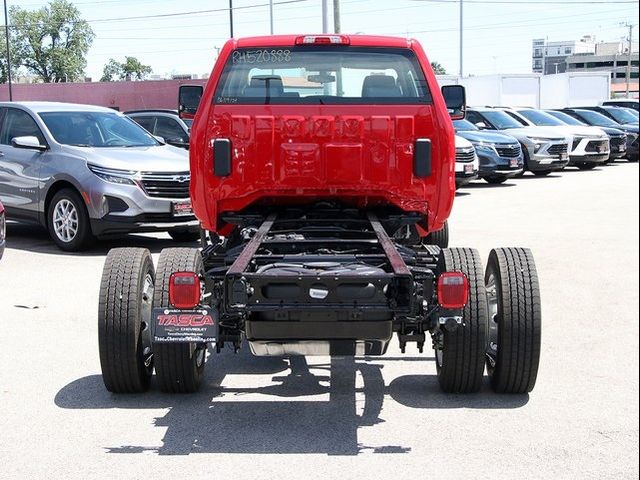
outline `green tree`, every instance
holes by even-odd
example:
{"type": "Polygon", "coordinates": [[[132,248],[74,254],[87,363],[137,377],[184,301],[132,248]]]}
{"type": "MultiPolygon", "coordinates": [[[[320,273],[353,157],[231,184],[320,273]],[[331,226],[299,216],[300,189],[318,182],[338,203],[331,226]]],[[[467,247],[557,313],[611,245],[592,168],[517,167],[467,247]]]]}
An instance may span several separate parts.
{"type": "Polygon", "coordinates": [[[152,72],[152,68],[150,66],[142,64],[136,57],[125,56],[125,63],[118,62],[112,58],[106,63],[103,69],[103,74],[101,78],[103,82],[118,80],[125,80],[129,81],[134,80],[142,80],[152,72]]]}
{"type": "Polygon", "coordinates": [[[433,70],[436,75],[444,75],[447,73],[445,68],[438,62],[433,61],[435,62],[431,62],[431,66],[433,70]]]}
{"type": "MultiPolygon", "coordinates": [[[[0,29],[0,83],[8,83],[8,74],[6,52],[6,37],[4,29],[0,29]]],[[[12,76],[15,78],[17,75],[17,67],[15,59],[12,55],[11,70],[12,76]]],[[[13,52],[13,47],[10,47],[12,50],[13,52]]]]}
{"type": "Polygon", "coordinates": [[[27,70],[37,75],[46,83],[75,81],[83,78],[86,65],[86,56],[95,36],[89,24],[81,18],[79,10],[67,0],[52,0],[48,5],[36,10],[28,10],[13,6],[10,13],[14,48],[12,55],[17,64],[24,66],[27,70]]]}
{"type": "Polygon", "coordinates": [[[100,80],[102,82],[108,82],[113,81],[120,78],[122,71],[122,64],[111,58],[104,67],[102,76],[100,80]]]}

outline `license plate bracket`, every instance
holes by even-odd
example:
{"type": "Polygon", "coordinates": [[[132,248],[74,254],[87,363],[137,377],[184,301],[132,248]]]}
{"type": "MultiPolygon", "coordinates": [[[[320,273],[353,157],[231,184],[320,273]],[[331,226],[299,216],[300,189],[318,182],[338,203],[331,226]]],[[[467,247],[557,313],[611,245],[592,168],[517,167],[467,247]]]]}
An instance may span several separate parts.
{"type": "Polygon", "coordinates": [[[192,202],[190,200],[186,201],[172,202],[172,214],[175,216],[189,216],[193,215],[193,211],[192,202]]]}
{"type": "Polygon", "coordinates": [[[474,166],[471,164],[464,166],[464,170],[465,174],[473,174],[474,172],[474,166]]]}
{"type": "Polygon", "coordinates": [[[191,310],[185,310],[165,308],[155,308],[152,312],[153,338],[155,342],[170,343],[204,343],[215,342],[217,337],[217,320],[216,316],[212,310],[208,308],[204,308],[191,310]]]}
{"type": "Polygon", "coordinates": [[[510,160],[510,167],[513,168],[518,168],[519,166],[519,164],[518,159],[514,159],[510,160]]]}

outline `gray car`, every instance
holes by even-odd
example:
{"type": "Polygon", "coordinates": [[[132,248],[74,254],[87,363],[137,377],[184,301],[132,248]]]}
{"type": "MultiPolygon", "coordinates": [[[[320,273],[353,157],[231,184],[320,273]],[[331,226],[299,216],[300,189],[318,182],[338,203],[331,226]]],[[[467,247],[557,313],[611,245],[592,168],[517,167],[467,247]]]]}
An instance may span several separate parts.
{"type": "Polygon", "coordinates": [[[199,224],[192,212],[189,191],[190,174],[188,152],[162,143],[129,118],[111,109],[85,105],[42,102],[0,102],[0,200],[4,204],[8,218],[39,223],[48,229],[52,239],[63,250],[76,251],[87,247],[93,238],[135,232],[167,231],[177,241],[195,240],[199,235],[199,224]]]}
{"type": "Polygon", "coordinates": [[[178,147],[188,149],[189,145],[190,131],[192,120],[180,118],[177,110],[149,109],[151,110],[137,110],[124,112],[124,114],[131,118],[152,134],[163,138],[166,143],[178,147]]]}

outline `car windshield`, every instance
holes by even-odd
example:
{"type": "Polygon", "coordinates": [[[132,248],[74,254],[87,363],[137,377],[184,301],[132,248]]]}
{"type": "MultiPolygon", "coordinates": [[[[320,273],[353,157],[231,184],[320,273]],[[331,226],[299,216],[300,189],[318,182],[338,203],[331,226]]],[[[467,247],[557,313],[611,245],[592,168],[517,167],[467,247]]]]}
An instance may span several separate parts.
{"type": "Polygon", "coordinates": [[[479,128],[467,120],[455,120],[453,123],[456,131],[479,131],[479,128]]]}
{"type": "Polygon", "coordinates": [[[235,50],[228,59],[213,101],[217,104],[419,104],[431,103],[431,98],[424,75],[413,52],[407,49],[347,47],[301,46],[263,49],[257,48],[235,50]]]}
{"type": "Polygon", "coordinates": [[[537,126],[561,126],[565,125],[563,122],[545,112],[536,110],[526,109],[518,110],[518,113],[524,117],[532,123],[537,126]]]}
{"type": "Polygon", "coordinates": [[[623,110],[633,116],[636,120],[637,123],[639,116],[640,118],[640,112],[637,111],[631,108],[624,107],[623,110]]]}
{"type": "Polygon", "coordinates": [[[544,112],[556,118],[565,124],[569,125],[580,126],[585,126],[587,125],[583,122],[563,112],[555,111],[548,111],[544,112]]]}
{"type": "Polygon", "coordinates": [[[578,115],[591,125],[609,127],[615,128],[620,126],[620,124],[601,114],[597,112],[589,110],[577,110],[578,115]]]}
{"type": "Polygon", "coordinates": [[[626,111],[626,109],[621,108],[605,107],[606,111],[620,124],[629,124],[638,123],[638,117],[637,117],[626,111]]]}
{"type": "Polygon", "coordinates": [[[522,128],[523,124],[519,122],[515,119],[506,113],[502,111],[498,110],[488,110],[482,112],[482,116],[486,118],[496,129],[500,130],[516,128],[522,128]]]}
{"type": "Polygon", "coordinates": [[[159,143],[153,136],[132,120],[114,112],[68,111],[64,112],[44,112],[39,115],[57,142],[66,145],[86,147],[138,147],[159,145],[159,143]]]}

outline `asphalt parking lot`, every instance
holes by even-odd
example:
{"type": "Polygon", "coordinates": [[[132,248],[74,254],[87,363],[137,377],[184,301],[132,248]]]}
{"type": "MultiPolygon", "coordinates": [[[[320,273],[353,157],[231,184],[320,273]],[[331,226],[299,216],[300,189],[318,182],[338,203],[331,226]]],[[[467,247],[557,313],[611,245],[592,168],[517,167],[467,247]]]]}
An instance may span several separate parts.
{"type": "Polygon", "coordinates": [[[451,221],[453,246],[477,246],[486,261],[491,246],[528,246],[534,251],[541,280],[543,307],[542,361],[536,388],[529,396],[497,396],[487,387],[478,395],[451,397],[438,389],[432,352],[400,354],[396,342],[385,358],[253,358],[247,353],[210,356],[204,386],[196,395],[164,395],[153,389],[146,395],[116,396],[105,391],[100,375],[97,341],[98,288],[105,254],[113,246],[148,246],[156,256],[162,248],[176,245],[168,237],[139,236],[103,243],[83,255],[62,254],[49,241],[45,232],[11,224],[8,231],[9,248],[0,264],[0,404],[0,478],[187,478],[419,478],[638,478],[638,164],[619,163],[587,172],[568,170],[543,179],[528,175],[495,188],[479,181],[459,192],[451,221]]]}

